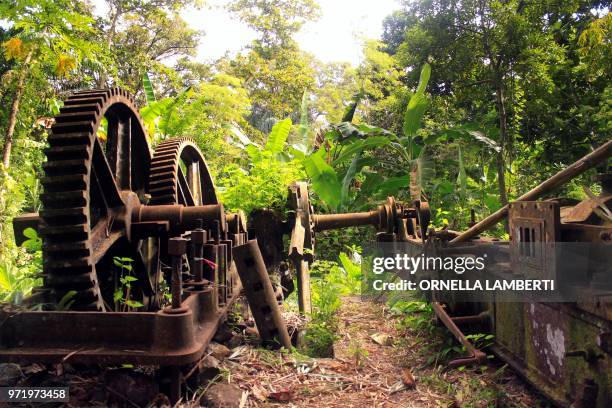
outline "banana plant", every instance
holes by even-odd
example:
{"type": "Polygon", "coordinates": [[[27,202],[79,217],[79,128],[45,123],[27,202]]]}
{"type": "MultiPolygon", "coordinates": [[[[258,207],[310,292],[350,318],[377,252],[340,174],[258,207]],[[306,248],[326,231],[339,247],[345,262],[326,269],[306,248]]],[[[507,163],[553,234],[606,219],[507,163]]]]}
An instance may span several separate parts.
{"type": "Polygon", "coordinates": [[[369,125],[352,123],[352,118],[361,97],[357,95],[347,110],[346,121],[330,126],[325,136],[331,146],[328,150],[321,149],[305,158],[304,163],[306,171],[312,182],[313,189],[332,210],[340,210],[363,205],[369,196],[379,197],[391,194],[396,194],[398,190],[422,179],[428,166],[425,149],[416,143],[416,134],[427,106],[425,91],[431,72],[430,64],[425,64],[422,69],[418,86],[408,103],[404,116],[403,131],[401,136],[382,128],[369,125]],[[400,167],[409,169],[408,173],[398,176],[386,177],[377,172],[365,170],[378,163],[368,152],[385,148],[393,158],[400,163],[400,167]],[[359,174],[363,180],[359,194],[351,194],[351,187],[359,174]]]}
{"type": "Polygon", "coordinates": [[[165,138],[171,134],[172,117],[185,102],[193,95],[193,91],[191,87],[187,88],[174,97],[168,97],[157,100],[152,83],[147,73],[143,73],[143,86],[145,93],[147,104],[140,111],[140,113],[151,142],[155,142],[159,138],[165,138]]]}

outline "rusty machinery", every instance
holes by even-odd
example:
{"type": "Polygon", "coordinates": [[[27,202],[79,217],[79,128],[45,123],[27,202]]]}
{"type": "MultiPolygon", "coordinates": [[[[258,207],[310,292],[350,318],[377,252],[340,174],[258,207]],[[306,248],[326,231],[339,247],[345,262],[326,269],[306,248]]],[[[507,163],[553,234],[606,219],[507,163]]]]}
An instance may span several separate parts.
{"type": "MultiPolygon", "coordinates": [[[[184,372],[192,373],[221,322],[243,287],[263,340],[291,346],[260,250],[266,246],[260,229],[254,235],[263,242],[248,241],[247,224],[242,213],[225,213],[202,154],[193,142],[185,138],[163,141],[151,152],[141,120],[132,98],[122,89],[76,92],[66,100],[51,129],[45,154],[42,202],[43,208],[39,214],[27,214],[13,219],[17,244],[25,240],[24,232],[27,227],[36,228],[43,240],[43,287],[35,290],[23,308],[3,310],[0,316],[0,360],[16,362],[60,362],[110,364],[136,363],[163,367],[172,402],[179,399],[184,372]]],[[[357,225],[375,225],[385,240],[393,240],[396,234],[423,236],[426,227],[417,231],[417,225],[428,217],[425,204],[417,211],[397,205],[392,198],[375,211],[352,214],[319,215],[313,214],[305,182],[291,187],[290,200],[296,215],[285,227],[292,231],[290,254],[299,272],[301,310],[309,311],[308,264],[312,259],[315,231],[357,225]]]]}
{"type": "Polygon", "coordinates": [[[298,285],[298,303],[300,311],[307,314],[311,313],[309,264],[314,260],[315,240],[315,233],[321,231],[360,226],[373,226],[377,231],[376,240],[382,242],[405,241],[411,239],[424,241],[430,218],[429,205],[425,202],[415,201],[411,207],[398,203],[393,197],[389,197],[384,204],[379,205],[377,209],[365,212],[333,214],[315,214],[309,200],[307,182],[298,182],[289,187],[289,205],[294,211],[294,217],[291,221],[290,238],[288,255],[295,268],[298,285]]]}
{"type": "MultiPolygon", "coordinates": [[[[601,194],[580,202],[563,198],[534,201],[577,176],[607,161],[612,155],[612,140],[608,142],[480,222],[472,222],[467,232],[429,229],[429,205],[416,200],[410,208],[399,204],[391,197],[374,211],[349,214],[315,214],[309,202],[306,183],[297,183],[290,187],[290,203],[295,212],[296,220],[290,233],[289,256],[297,270],[299,303],[302,310],[308,311],[310,307],[308,266],[314,250],[316,231],[362,225],[372,225],[378,229],[377,242],[403,242],[418,253],[432,250],[455,255],[470,255],[480,244],[496,242],[501,275],[525,276],[532,279],[550,279],[556,277],[556,253],[551,243],[575,242],[603,244],[587,256],[596,259],[598,251],[612,252],[612,173],[606,171],[596,177],[601,183],[601,194]],[[510,241],[503,241],[478,235],[507,217],[509,222],[510,241]],[[520,252],[526,246],[530,248],[527,254],[520,252]]],[[[580,293],[581,302],[514,302],[503,299],[504,293],[494,294],[489,301],[451,302],[446,304],[436,301],[435,292],[427,294],[439,319],[464,347],[467,355],[449,362],[451,367],[485,363],[488,355],[473,345],[464,331],[468,329],[494,334],[493,352],[512,367],[559,406],[588,407],[609,407],[612,400],[612,265],[594,265],[589,264],[588,285],[572,289],[580,293]]]]}
{"type": "MultiPolygon", "coordinates": [[[[7,361],[73,362],[111,364],[133,363],[167,366],[172,401],[179,399],[182,371],[196,364],[243,285],[262,338],[288,345],[289,340],[265,269],[278,259],[266,256],[269,239],[282,248],[282,234],[289,235],[288,257],[297,271],[299,310],[310,313],[309,266],[313,259],[317,231],[369,224],[377,229],[378,242],[402,241],[421,249],[431,244],[448,249],[461,242],[486,242],[477,235],[509,215],[512,240],[521,240],[521,231],[528,231],[535,240],[612,242],[612,224],[600,209],[611,203],[610,175],[602,175],[602,195],[568,208],[566,200],[532,201],[611,156],[611,141],[463,233],[429,229],[429,204],[415,200],[409,207],[390,198],[373,211],[345,214],[315,214],[309,200],[307,183],[296,183],[289,188],[290,218],[270,229],[257,227],[248,234],[244,215],[224,213],[202,154],[188,138],[163,141],[152,154],[133,100],[120,89],[79,92],[67,99],[51,131],[44,178],[43,211],[14,219],[17,242],[24,241],[23,230],[28,226],[38,229],[43,239],[44,285],[27,301],[43,310],[4,311],[0,317],[0,359],[7,361]],[[112,264],[128,259],[136,281],[131,282],[130,297],[143,305],[137,309],[117,311],[115,294],[120,271],[112,264]],[[71,302],[70,311],[53,309],[67,296],[71,302]],[[257,238],[259,246],[250,241],[247,235],[257,238]],[[163,301],[170,292],[172,303],[163,301]]],[[[494,351],[559,404],[588,406],[589,400],[602,407],[611,402],[612,299],[609,292],[592,289],[593,302],[574,304],[483,302],[467,305],[432,303],[436,314],[466,348],[469,356],[452,362],[453,366],[485,361],[486,355],[472,345],[463,332],[464,325],[490,330],[495,336],[494,351]],[[550,326],[566,335],[562,360],[552,367],[545,347],[542,352],[534,343],[545,344],[550,326]]],[[[525,263],[508,249],[506,254],[510,270],[524,270],[525,263]]],[[[551,269],[534,268],[529,274],[549,274],[551,269]]]]}
{"type": "Polygon", "coordinates": [[[159,365],[167,368],[171,398],[176,401],[180,393],[181,369],[197,362],[215,333],[219,323],[241,290],[231,248],[247,244],[246,224],[242,214],[227,214],[217,198],[214,185],[203,157],[197,147],[188,138],[164,141],[151,153],[140,117],[131,97],[119,88],[77,92],[66,100],[51,129],[44,167],[43,211],[14,219],[17,242],[22,241],[24,227],[37,228],[43,240],[43,285],[27,301],[39,310],[5,310],[0,319],[0,358],[5,361],[26,362],[61,362],[116,364],[130,363],[159,365]],[[58,308],[58,304],[70,304],[69,310],[58,308]]]}
{"type": "Polygon", "coordinates": [[[592,243],[594,249],[589,250],[585,245],[576,244],[590,253],[582,255],[589,261],[585,269],[588,274],[580,283],[566,282],[573,292],[579,295],[576,302],[545,302],[529,301],[526,293],[523,302],[508,301],[504,292],[496,292],[486,301],[461,302],[451,301],[445,304],[433,301],[432,306],[440,320],[466,348],[468,356],[451,362],[453,367],[486,361],[486,354],[472,345],[463,331],[471,330],[480,333],[490,333],[495,336],[492,351],[560,406],[587,407],[608,407],[612,402],[612,266],[595,262],[597,257],[608,261],[612,245],[612,175],[606,162],[612,155],[612,141],[609,141],[530,191],[462,233],[442,230],[428,232],[427,244],[443,252],[473,254],[479,245],[496,241],[499,270],[492,272],[497,276],[523,276],[529,279],[553,279],[560,278],[559,271],[568,265],[560,265],[559,251],[570,246],[565,243],[592,243]],[[601,185],[601,193],[581,202],[565,198],[537,199],[582,173],[603,163],[605,169],[597,177],[601,185]],[[478,235],[506,217],[509,221],[510,241],[504,242],[478,235]]]}

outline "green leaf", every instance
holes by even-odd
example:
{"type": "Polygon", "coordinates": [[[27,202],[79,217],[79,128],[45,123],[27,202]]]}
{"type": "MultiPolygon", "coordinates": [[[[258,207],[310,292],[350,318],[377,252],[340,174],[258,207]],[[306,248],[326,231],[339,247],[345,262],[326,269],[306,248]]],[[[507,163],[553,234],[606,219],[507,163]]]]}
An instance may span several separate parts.
{"type": "Polygon", "coordinates": [[[57,311],[58,310],[62,311],[69,310],[73,303],[74,303],[74,299],[73,299],[77,292],[73,290],[71,290],[64,295],[58,303],[57,307],[57,311]]]}
{"type": "Polygon", "coordinates": [[[23,231],[23,235],[26,237],[30,239],[36,239],[38,238],[38,234],[36,230],[30,227],[28,227],[23,231]]]}
{"type": "Polygon", "coordinates": [[[247,153],[248,153],[252,160],[254,160],[260,156],[261,156],[261,149],[257,146],[254,144],[250,144],[245,146],[245,149],[247,153]]]}
{"type": "Polygon", "coordinates": [[[444,180],[446,181],[441,181],[437,186],[436,188],[439,193],[443,195],[449,194],[453,192],[454,191],[454,187],[452,183],[448,181],[444,180]]]}
{"type": "Polygon", "coordinates": [[[347,202],[349,194],[349,190],[351,183],[354,178],[356,173],[359,171],[358,166],[359,161],[362,153],[357,153],[359,154],[355,155],[342,181],[341,194],[340,202],[342,206],[347,202]]]}
{"type": "Polygon", "coordinates": [[[307,174],[311,180],[313,189],[322,200],[333,209],[337,208],[340,202],[341,190],[341,186],[336,172],[321,156],[326,153],[323,148],[314,153],[304,159],[304,166],[307,174]]]}
{"type": "Polygon", "coordinates": [[[497,152],[501,151],[501,148],[497,142],[492,139],[488,137],[481,131],[466,128],[462,127],[455,127],[446,129],[439,133],[437,140],[444,138],[448,140],[454,140],[458,139],[465,140],[469,142],[477,142],[483,145],[492,151],[497,152]]]}
{"type": "Polygon", "coordinates": [[[405,188],[409,186],[410,178],[408,174],[403,176],[395,177],[388,178],[382,182],[377,185],[376,194],[379,196],[397,195],[398,191],[402,188],[405,188]]]}
{"type": "Polygon", "coordinates": [[[143,75],[143,87],[145,92],[147,104],[150,104],[156,101],[156,97],[155,96],[153,87],[147,72],[146,71],[143,75]]]}
{"type": "Polygon", "coordinates": [[[174,98],[162,98],[164,99],[154,101],[143,107],[140,111],[141,116],[145,124],[155,120],[167,111],[174,101],[174,98]]]}
{"type": "Polygon", "coordinates": [[[130,275],[124,277],[126,283],[127,282],[131,282],[139,280],[135,277],[130,275]]]}
{"type": "Polygon", "coordinates": [[[4,291],[9,292],[13,290],[12,278],[10,274],[9,269],[6,265],[6,263],[4,264],[0,264],[0,288],[4,291]]]}
{"type": "Polygon", "coordinates": [[[303,160],[306,156],[304,151],[299,148],[302,146],[296,145],[291,145],[293,146],[289,146],[288,150],[291,155],[295,158],[299,160],[303,160]]]}
{"type": "Polygon", "coordinates": [[[361,187],[361,194],[368,196],[373,194],[384,179],[383,176],[378,173],[368,173],[361,187]]]}
{"type": "Polygon", "coordinates": [[[431,68],[430,64],[426,63],[422,67],[420,75],[419,82],[416,93],[420,94],[424,94],[425,90],[430,78],[431,72],[431,68]]]}
{"type": "Polygon", "coordinates": [[[431,74],[431,68],[429,64],[425,63],[421,70],[418,87],[416,91],[410,99],[404,115],[403,130],[404,135],[413,138],[420,126],[421,119],[427,106],[427,100],[425,96],[425,90],[431,74]]]}
{"type": "Polygon", "coordinates": [[[366,139],[361,140],[357,140],[343,147],[341,152],[339,156],[334,160],[334,166],[345,161],[352,159],[354,155],[362,152],[363,150],[375,148],[389,144],[390,140],[386,137],[382,136],[376,137],[370,137],[366,139]]]}
{"type": "Polygon", "coordinates": [[[343,114],[343,116],[341,120],[343,122],[352,122],[354,115],[356,111],[357,107],[362,99],[363,99],[364,95],[363,91],[362,90],[354,95],[351,101],[345,110],[343,114]]]}
{"type": "Polygon", "coordinates": [[[427,107],[427,101],[425,96],[421,94],[414,94],[411,98],[409,102],[404,116],[403,131],[404,135],[411,138],[411,139],[415,136],[417,131],[420,127],[422,117],[427,107]]]}
{"type": "Polygon", "coordinates": [[[273,153],[278,153],[283,151],[287,139],[292,126],[292,122],[290,118],[288,118],[281,121],[278,121],[273,127],[269,135],[264,149],[273,153]]]}
{"type": "Polygon", "coordinates": [[[141,303],[137,301],[132,300],[128,300],[124,303],[126,303],[126,305],[132,308],[137,308],[145,306],[141,303]]]}

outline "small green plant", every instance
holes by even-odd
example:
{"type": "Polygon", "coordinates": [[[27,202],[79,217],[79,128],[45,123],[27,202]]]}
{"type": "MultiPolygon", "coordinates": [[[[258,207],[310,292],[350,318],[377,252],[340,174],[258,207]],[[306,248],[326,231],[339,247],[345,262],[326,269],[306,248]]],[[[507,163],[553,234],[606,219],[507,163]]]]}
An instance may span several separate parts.
{"type": "MultiPolygon", "coordinates": [[[[333,344],[338,338],[337,332],[338,328],[337,311],[341,304],[339,297],[340,286],[328,279],[328,275],[322,275],[322,271],[318,269],[317,265],[313,264],[314,275],[320,276],[312,280],[312,291],[313,311],[305,331],[304,341],[302,347],[305,354],[314,357],[329,357],[333,356],[333,344]]],[[[332,270],[338,269],[337,264],[325,263],[321,263],[323,267],[332,270]]]]}
{"type": "Polygon", "coordinates": [[[352,357],[354,362],[355,368],[361,368],[363,365],[365,360],[369,355],[369,351],[364,348],[358,340],[352,340],[349,344],[348,352],[352,357]]]}
{"type": "Polygon", "coordinates": [[[114,297],[113,295],[115,311],[130,311],[144,306],[142,303],[132,299],[132,282],[139,280],[131,274],[133,270],[132,265],[133,259],[126,257],[114,257],[113,262],[116,267],[120,268],[119,282],[116,282],[115,286],[114,297]]]}
{"type": "Polygon", "coordinates": [[[160,298],[160,304],[161,308],[163,308],[170,305],[171,303],[172,298],[171,289],[169,285],[165,279],[161,279],[159,283],[159,290],[161,295],[160,298]]]}

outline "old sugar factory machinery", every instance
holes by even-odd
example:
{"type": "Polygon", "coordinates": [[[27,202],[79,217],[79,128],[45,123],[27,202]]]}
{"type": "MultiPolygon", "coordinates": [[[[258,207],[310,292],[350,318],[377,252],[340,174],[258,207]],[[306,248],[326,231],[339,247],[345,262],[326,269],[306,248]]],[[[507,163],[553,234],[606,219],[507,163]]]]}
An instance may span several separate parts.
{"type": "MultiPolygon", "coordinates": [[[[376,227],[378,242],[405,242],[419,250],[431,245],[444,249],[491,240],[479,234],[507,217],[510,227],[511,243],[524,241],[528,229],[530,242],[596,242],[612,246],[612,223],[608,206],[612,201],[611,173],[601,173],[602,194],[577,204],[561,198],[535,201],[585,171],[606,162],[612,155],[612,140],[608,142],[513,202],[462,233],[429,228],[429,204],[418,199],[406,206],[391,198],[370,212],[344,214],[316,214],[309,200],[307,183],[290,185],[288,201],[292,211],[275,226],[248,223],[243,213],[227,213],[219,201],[203,155],[187,137],[163,141],[152,151],[133,99],[119,88],[78,92],[68,98],[52,126],[44,166],[42,209],[39,214],[26,214],[13,220],[18,243],[25,241],[24,229],[35,228],[43,240],[43,284],[20,308],[0,310],[0,362],[63,362],[112,365],[128,363],[159,366],[172,401],[179,401],[185,378],[194,370],[219,326],[238,297],[245,294],[262,339],[269,344],[292,345],[267,271],[275,268],[285,272],[283,286],[292,286],[286,265],[291,264],[297,278],[300,311],[310,312],[309,266],[314,258],[316,232],[364,224],[376,227]],[[283,235],[288,235],[289,247],[282,249],[283,235]],[[97,137],[102,125],[106,131],[106,138],[97,137]]],[[[591,284],[579,289],[588,292],[588,302],[558,303],[503,302],[493,297],[486,302],[431,303],[440,320],[465,347],[468,355],[451,363],[452,367],[485,361],[486,355],[465,337],[470,330],[494,334],[495,343],[491,350],[560,406],[608,407],[612,402],[612,288],[596,284],[603,274],[612,274],[609,269],[592,271],[591,284]]],[[[512,244],[499,249],[510,273],[525,273],[525,260],[513,255],[512,244]]],[[[529,274],[548,276],[555,273],[549,262],[530,263],[529,274]]]]}

